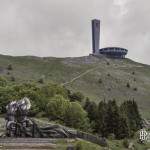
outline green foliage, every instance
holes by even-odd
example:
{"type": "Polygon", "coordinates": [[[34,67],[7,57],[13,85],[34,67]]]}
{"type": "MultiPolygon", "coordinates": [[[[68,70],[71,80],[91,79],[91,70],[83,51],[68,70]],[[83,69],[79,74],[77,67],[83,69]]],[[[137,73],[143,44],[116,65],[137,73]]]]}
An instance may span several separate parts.
{"type": "Polygon", "coordinates": [[[130,131],[130,135],[132,136],[134,132],[138,131],[142,126],[142,119],[140,114],[139,113],[138,107],[136,102],[134,100],[132,101],[125,101],[120,107],[120,111],[122,112],[123,116],[127,118],[127,120],[129,127],[130,131]]]}
{"type": "Polygon", "coordinates": [[[51,98],[47,106],[47,112],[49,116],[52,120],[58,120],[56,119],[64,120],[65,115],[67,110],[68,109],[70,104],[69,100],[64,99],[64,97],[60,95],[56,95],[56,96],[51,98]]]}
{"type": "Polygon", "coordinates": [[[81,142],[77,142],[76,147],[75,145],[75,150],[83,150],[83,147],[81,142]]]}
{"type": "Polygon", "coordinates": [[[42,78],[41,78],[37,81],[42,84],[44,83],[44,79],[42,78]]]}
{"type": "Polygon", "coordinates": [[[82,101],[84,100],[84,95],[80,92],[74,92],[76,93],[72,93],[69,95],[70,101],[74,102],[75,101],[83,102],[82,101]]]}
{"type": "Polygon", "coordinates": [[[32,106],[29,116],[48,116],[52,120],[57,120],[66,125],[72,127],[80,129],[93,131],[99,134],[104,137],[108,137],[110,134],[114,134],[117,139],[120,139],[134,135],[134,132],[141,128],[142,124],[141,117],[139,113],[137,104],[133,101],[127,101],[122,104],[119,108],[115,100],[106,102],[104,101],[100,101],[99,105],[91,101],[87,98],[84,106],[84,110],[79,102],[83,102],[84,98],[83,94],[79,92],[73,93],[61,86],[57,84],[40,84],[42,85],[31,83],[22,83],[20,84],[10,83],[4,78],[0,76],[0,113],[7,113],[5,108],[7,104],[11,101],[18,100],[24,97],[28,97],[31,101],[32,106]]]}
{"type": "Polygon", "coordinates": [[[88,118],[89,118],[91,122],[95,120],[96,120],[97,116],[97,106],[95,102],[91,102],[87,97],[84,108],[87,112],[88,114],[88,118]]]}
{"type": "Polygon", "coordinates": [[[7,85],[7,80],[3,77],[0,76],[0,87],[3,87],[7,85]]]}
{"type": "Polygon", "coordinates": [[[78,102],[71,102],[67,110],[66,109],[65,119],[65,121],[64,119],[66,125],[72,127],[77,128],[84,129],[88,128],[88,123],[87,114],[82,107],[78,102]]]}
{"type": "MultiPolygon", "coordinates": [[[[39,87],[37,85],[30,83],[24,83],[22,84],[15,84],[3,87],[1,87],[0,90],[0,104],[1,112],[4,113],[5,113],[5,108],[7,104],[11,101],[20,99],[24,97],[29,97],[31,101],[32,107],[30,113],[32,116],[35,115],[41,111],[45,111],[45,109],[48,103],[48,100],[52,97],[53,97],[57,94],[59,94],[65,97],[67,95],[64,89],[59,86],[58,86],[51,84],[45,86],[39,87]]],[[[2,82],[0,82],[3,86],[6,84],[6,81],[1,79],[2,82]]]]}
{"type": "Polygon", "coordinates": [[[117,105],[115,100],[111,101],[108,102],[107,110],[107,114],[105,119],[106,123],[107,132],[110,133],[116,134],[115,135],[117,139],[123,138],[127,136],[128,136],[127,124],[126,123],[124,119],[122,118],[121,117],[119,111],[119,109],[117,105]]]}
{"type": "Polygon", "coordinates": [[[107,127],[106,116],[107,118],[107,105],[105,101],[100,101],[99,106],[98,104],[98,109],[97,113],[98,111],[97,117],[98,115],[96,123],[96,131],[98,131],[98,133],[104,137],[108,136],[107,127]]]}
{"type": "Polygon", "coordinates": [[[129,146],[129,140],[125,138],[123,141],[123,146],[126,148],[130,147],[129,146]]]}
{"type": "Polygon", "coordinates": [[[87,111],[90,121],[91,125],[94,130],[94,132],[98,133],[103,137],[110,137],[111,134],[115,135],[115,138],[119,139],[128,138],[134,135],[135,132],[142,127],[142,120],[138,110],[138,107],[135,101],[125,101],[120,107],[117,105],[115,100],[106,102],[101,100],[98,106],[94,103],[87,99],[85,103],[84,109],[87,111]]]}

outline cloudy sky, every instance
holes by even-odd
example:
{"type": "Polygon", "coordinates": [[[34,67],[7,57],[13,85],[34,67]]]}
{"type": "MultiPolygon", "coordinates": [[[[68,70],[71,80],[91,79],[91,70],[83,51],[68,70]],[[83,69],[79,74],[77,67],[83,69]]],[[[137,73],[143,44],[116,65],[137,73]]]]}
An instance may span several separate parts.
{"type": "Polygon", "coordinates": [[[128,49],[129,51],[128,57],[140,62],[150,64],[150,4],[149,0],[141,1],[143,0],[0,0],[0,53],[10,55],[25,55],[48,56],[62,57],[75,56],[79,56],[88,55],[91,51],[91,19],[96,18],[101,20],[101,47],[114,46],[118,46],[123,47],[128,49]]]}

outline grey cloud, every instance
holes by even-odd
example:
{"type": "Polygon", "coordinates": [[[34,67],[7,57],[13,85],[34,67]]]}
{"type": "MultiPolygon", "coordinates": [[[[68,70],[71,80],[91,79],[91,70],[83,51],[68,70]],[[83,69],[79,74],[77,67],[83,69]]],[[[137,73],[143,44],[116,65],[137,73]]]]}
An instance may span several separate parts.
{"type": "Polygon", "coordinates": [[[70,0],[0,0],[0,53],[4,54],[15,55],[26,55],[49,56],[63,57],[72,56],[79,56],[88,55],[91,51],[91,19],[96,18],[101,19],[101,47],[110,46],[120,46],[129,49],[128,57],[141,62],[150,64],[150,61],[148,57],[148,53],[150,56],[150,49],[149,51],[150,43],[150,28],[149,30],[150,22],[149,18],[150,10],[150,2],[148,1],[143,2],[140,0],[70,0]]]}

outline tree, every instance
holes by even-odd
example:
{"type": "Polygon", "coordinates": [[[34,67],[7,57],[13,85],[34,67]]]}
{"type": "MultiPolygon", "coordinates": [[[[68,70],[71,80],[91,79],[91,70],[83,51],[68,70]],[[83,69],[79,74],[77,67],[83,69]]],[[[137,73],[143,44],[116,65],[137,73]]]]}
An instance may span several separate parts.
{"type": "Polygon", "coordinates": [[[126,122],[125,118],[122,118],[119,111],[119,107],[117,105],[115,100],[111,101],[110,102],[109,100],[107,109],[106,124],[107,124],[106,127],[109,134],[112,133],[114,134],[117,139],[120,139],[125,137],[129,135],[127,122],[126,122]]]}
{"type": "Polygon", "coordinates": [[[64,99],[63,96],[59,95],[55,95],[57,96],[52,97],[49,102],[47,106],[47,112],[49,116],[52,120],[61,120],[63,121],[66,114],[67,109],[69,108],[70,104],[69,100],[64,99]]]}
{"type": "Polygon", "coordinates": [[[98,104],[97,116],[97,120],[94,122],[96,122],[96,126],[95,129],[98,133],[104,137],[108,136],[107,125],[106,119],[107,117],[107,103],[104,101],[100,101],[99,106],[98,104]]]}
{"type": "Polygon", "coordinates": [[[130,101],[127,101],[123,102],[121,106],[120,105],[120,110],[122,113],[127,119],[127,120],[129,127],[130,132],[130,136],[131,136],[135,135],[133,133],[137,131],[141,128],[142,128],[142,119],[138,109],[137,103],[133,100],[133,101],[128,100],[130,101]]]}
{"type": "Polygon", "coordinates": [[[119,118],[118,127],[118,131],[117,129],[115,134],[117,139],[119,139],[128,138],[130,135],[129,127],[127,121],[127,119],[122,117],[121,115],[119,118]]]}
{"type": "Polygon", "coordinates": [[[78,102],[71,102],[67,110],[66,109],[65,119],[65,121],[64,119],[66,125],[72,127],[77,128],[84,129],[88,127],[88,123],[87,114],[82,107],[78,102]]]}
{"type": "Polygon", "coordinates": [[[97,118],[97,106],[95,102],[92,102],[88,99],[87,98],[85,104],[84,108],[88,114],[88,118],[90,119],[90,122],[95,121],[97,118]]]}

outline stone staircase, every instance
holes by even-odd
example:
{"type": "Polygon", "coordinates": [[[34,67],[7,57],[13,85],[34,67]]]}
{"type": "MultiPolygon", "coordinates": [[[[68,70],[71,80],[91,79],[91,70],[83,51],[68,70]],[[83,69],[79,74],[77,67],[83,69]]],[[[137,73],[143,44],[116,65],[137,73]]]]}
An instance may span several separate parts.
{"type": "Polygon", "coordinates": [[[57,140],[55,139],[38,138],[37,138],[0,138],[0,150],[56,150],[57,148],[56,144],[55,144],[57,140]]]}

